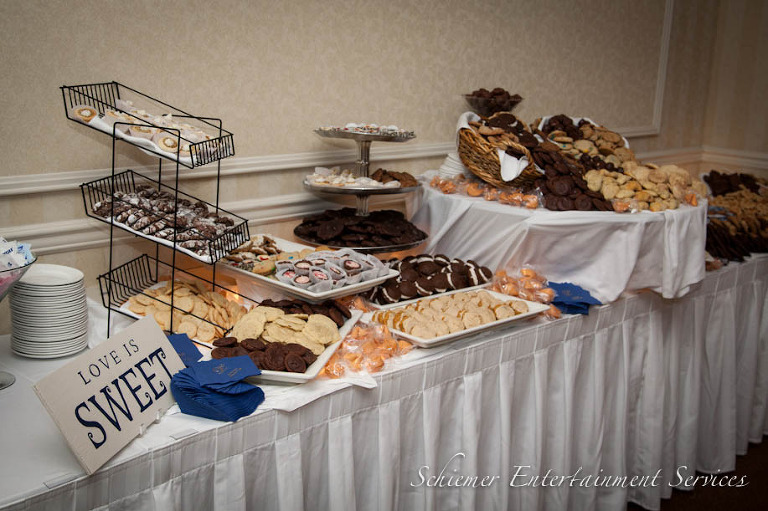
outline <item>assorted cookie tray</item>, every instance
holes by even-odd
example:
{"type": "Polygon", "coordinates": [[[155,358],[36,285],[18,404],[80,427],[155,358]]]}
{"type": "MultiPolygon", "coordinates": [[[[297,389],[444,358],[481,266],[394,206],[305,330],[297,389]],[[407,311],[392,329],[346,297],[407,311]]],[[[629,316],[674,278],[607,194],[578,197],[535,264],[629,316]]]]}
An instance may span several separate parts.
{"type": "Polygon", "coordinates": [[[361,319],[365,322],[373,321],[385,324],[396,334],[422,348],[431,348],[455,341],[481,332],[493,329],[534,316],[549,309],[548,305],[521,299],[486,289],[472,290],[463,289],[432,296],[384,306],[377,311],[364,314],[361,319]],[[445,310],[439,310],[429,304],[436,300],[444,300],[445,310]],[[487,310],[486,314],[492,315],[496,319],[483,318],[479,309],[487,310]],[[436,309],[434,313],[424,314],[424,309],[436,309]],[[464,310],[462,303],[473,303],[464,310]],[[454,295],[464,295],[455,299],[457,303],[452,303],[454,295]],[[458,322],[455,326],[450,323],[454,320],[458,322]],[[450,329],[447,333],[442,330],[444,328],[450,329]]]}
{"type": "MultiPolygon", "coordinates": [[[[244,381],[251,383],[259,384],[265,382],[296,384],[306,383],[312,380],[317,376],[334,353],[337,351],[343,340],[359,320],[363,314],[361,311],[351,311],[351,316],[338,331],[341,339],[327,346],[323,352],[316,357],[315,361],[308,365],[304,373],[284,371],[277,371],[262,369],[261,375],[248,378],[244,381]]],[[[210,353],[205,353],[203,359],[210,359],[210,353]]]]}
{"type": "MultiPolygon", "coordinates": [[[[293,259],[277,260],[275,270],[270,274],[261,274],[233,265],[226,259],[220,260],[220,266],[237,274],[247,276],[252,280],[289,295],[314,303],[359,293],[370,289],[387,280],[398,276],[400,272],[386,267],[382,262],[380,267],[365,269],[366,261],[371,261],[371,256],[354,252],[350,248],[333,252],[316,251],[299,260],[293,259]],[[338,264],[334,263],[331,258],[339,258],[338,264]],[[348,275],[337,274],[340,269],[348,275]],[[345,283],[348,277],[351,283],[345,283]]],[[[313,248],[271,236],[280,252],[300,252],[313,248]]]]}

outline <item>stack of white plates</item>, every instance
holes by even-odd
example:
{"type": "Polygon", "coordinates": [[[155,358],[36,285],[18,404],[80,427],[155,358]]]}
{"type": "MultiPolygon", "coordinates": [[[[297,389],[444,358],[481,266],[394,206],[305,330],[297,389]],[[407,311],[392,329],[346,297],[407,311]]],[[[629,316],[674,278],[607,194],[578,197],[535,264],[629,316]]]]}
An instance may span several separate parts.
{"type": "Polygon", "coordinates": [[[12,324],[11,349],[18,355],[33,358],[55,358],[74,354],[84,349],[87,345],[88,315],[83,273],[76,269],[64,266],[38,263],[32,266],[11,291],[10,303],[12,324]]]}
{"type": "Polygon", "coordinates": [[[446,179],[450,179],[462,174],[469,177],[470,173],[462,163],[457,152],[453,152],[448,154],[438,171],[439,177],[446,179]]]}

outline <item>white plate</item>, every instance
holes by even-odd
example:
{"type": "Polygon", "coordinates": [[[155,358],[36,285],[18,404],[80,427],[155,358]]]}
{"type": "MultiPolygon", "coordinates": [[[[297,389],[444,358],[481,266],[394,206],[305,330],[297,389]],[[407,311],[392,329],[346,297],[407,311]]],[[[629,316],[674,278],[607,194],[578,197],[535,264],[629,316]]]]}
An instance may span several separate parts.
{"type": "Polygon", "coordinates": [[[38,263],[32,266],[19,281],[22,285],[26,284],[46,287],[50,287],[63,285],[76,284],[84,279],[84,274],[80,271],[74,268],[58,265],[38,263]]]}
{"type": "Polygon", "coordinates": [[[16,329],[12,330],[12,336],[16,339],[33,343],[49,343],[64,342],[74,340],[87,334],[88,329],[86,324],[85,326],[76,330],[54,334],[37,334],[26,332],[21,332],[16,329]]]}
{"type": "Polygon", "coordinates": [[[14,349],[12,345],[12,351],[16,354],[27,358],[42,359],[47,359],[58,358],[73,355],[78,353],[82,351],[87,348],[88,345],[87,340],[80,345],[74,347],[67,350],[51,354],[39,353],[30,353],[23,350],[14,349]]]}
{"type": "Polygon", "coordinates": [[[84,293],[72,298],[63,300],[59,298],[33,299],[18,299],[18,297],[13,297],[10,302],[14,307],[21,309],[27,308],[32,309],[40,307],[53,308],[73,308],[81,306],[86,303],[86,294],[84,293]]]}
{"type": "Polygon", "coordinates": [[[31,341],[17,337],[14,333],[13,338],[13,343],[23,346],[27,346],[31,348],[35,348],[43,350],[54,350],[69,347],[83,341],[83,337],[87,337],[86,333],[83,333],[75,337],[74,335],[71,339],[57,341],[45,342],[31,341]]]}
{"type": "MultiPolygon", "coordinates": [[[[314,363],[310,365],[304,373],[295,373],[284,371],[278,371],[262,370],[261,375],[247,378],[245,381],[256,384],[267,381],[283,383],[305,383],[314,379],[323,368],[332,355],[336,352],[343,340],[363,315],[361,311],[354,310],[352,315],[339,330],[340,340],[330,345],[319,355],[314,363]]],[[[210,354],[207,354],[205,358],[210,358],[210,354]]]]}
{"type": "Polygon", "coordinates": [[[36,308],[40,309],[44,308],[49,309],[53,308],[62,309],[70,309],[79,307],[86,303],[86,296],[83,295],[74,299],[62,300],[57,299],[53,300],[42,300],[26,301],[24,300],[20,301],[15,299],[11,302],[16,309],[32,309],[36,308]]]}
{"type": "Polygon", "coordinates": [[[52,335],[81,331],[87,327],[88,322],[87,320],[65,326],[52,325],[40,326],[32,326],[15,322],[12,323],[13,331],[34,336],[44,337],[48,337],[52,335]]]}
{"type": "Polygon", "coordinates": [[[86,296],[84,294],[72,300],[64,301],[58,299],[52,300],[18,300],[14,298],[11,299],[11,304],[18,309],[31,309],[31,310],[44,308],[49,309],[75,309],[83,306],[86,302],[86,296]]]}
{"type": "Polygon", "coordinates": [[[87,336],[83,336],[71,341],[56,343],[37,343],[25,341],[14,338],[13,341],[13,346],[25,351],[29,352],[50,353],[64,351],[71,349],[83,343],[87,338],[87,336]]]}
{"type": "MultiPolygon", "coordinates": [[[[60,278],[56,278],[52,279],[51,283],[40,283],[39,281],[48,276],[52,272],[49,270],[45,270],[42,275],[38,275],[32,282],[19,282],[19,289],[25,292],[55,293],[62,292],[66,292],[75,289],[84,288],[84,280],[81,278],[77,280],[71,279],[73,282],[62,283],[62,281],[67,280],[70,276],[74,277],[74,275],[69,275],[70,272],[65,271],[61,272],[64,276],[60,278]]],[[[74,269],[69,268],[70,270],[79,271],[74,269]]]]}
{"type": "Polygon", "coordinates": [[[75,287],[65,290],[60,290],[58,289],[54,292],[44,291],[46,292],[20,290],[14,287],[13,295],[15,299],[24,299],[28,300],[45,299],[56,299],[54,298],[63,299],[69,297],[78,296],[85,292],[85,288],[81,286],[75,287]]]}
{"type": "MultiPolygon", "coordinates": [[[[447,343],[485,331],[508,325],[514,322],[531,317],[548,310],[549,306],[535,302],[524,300],[489,290],[486,291],[492,296],[503,301],[524,301],[528,306],[529,312],[504,319],[498,320],[475,327],[430,339],[425,339],[408,334],[395,329],[390,329],[396,334],[423,348],[429,348],[441,345],[447,343]]],[[[421,300],[430,300],[432,296],[402,302],[381,308],[383,310],[396,310],[421,300]]],[[[374,313],[366,313],[363,317],[363,321],[371,322],[374,313]]],[[[443,296],[467,291],[464,289],[441,294],[443,296]]]]}
{"type": "MultiPolygon", "coordinates": [[[[312,303],[316,303],[331,299],[360,293],[399,275],[398,271],[390,269],[387,275],[363,282],[334,289],[319,293],[312,292],[281,282],[275,278],[264,276],[227,264],[223,258],[219,263],[221,267],[236,273],[238,278],[245,276],[267,286],[285,293],[312,303]]],[[[279,248],[284,251],[298,251],[312,247],[300,244],[265,234],[274,240],[279,248]]]]}
{"type": "Polygon", "coordinates": [[[59,339],[69,339],[87,332],[88,323],[86,322],[71,328],[63,329],[43,329],[25,328],[15,324],[12,327],[12,331],[16,337],[34,340],[37,339],[43,339],[47,341],[59,339]]]}
{"type": "Polygon", "coordinates": [[[30,328],[70,328],[78,325],[82,323],[87,323],[88,319],[87,314],[82,314],[65,320],[57,318],[27,318],[23,316],[14,314],[12,318],[12,324],[30,328]]]}
{"type": "Polygon", "coordinates": [[[23,308],[11,307],[13,317],[22,317],[29,320],[38,321],[65,321],[76,317],[78,318],[87,315],[87,306],[66,309],[68,308],[61,308],[31,307],[23,308]],[[35,310],[35,312],[28,312],[31,310],[35,310]]]}
{"type": "Polygon", "coordinates": [[[88,322],[88,317],[85,311],[84,313],[69,317],[60,317],[56,316],[42,317],[28,317],[18,314],[12,315],[12,324],[30,328],[50,328],[54,327],[63,328],[71,328],[80,324],[88,322]]]}

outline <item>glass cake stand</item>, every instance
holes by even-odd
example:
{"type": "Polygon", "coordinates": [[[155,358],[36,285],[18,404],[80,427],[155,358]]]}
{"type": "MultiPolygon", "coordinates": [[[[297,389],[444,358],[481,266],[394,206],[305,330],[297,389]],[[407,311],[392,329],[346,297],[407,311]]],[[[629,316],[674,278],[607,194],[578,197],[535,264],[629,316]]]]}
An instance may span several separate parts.
{"type": "MultiPolygon", "coordinates": [[[[317,135],[327,138],[346,139],[355,141],[357,148],[356,173],[360,177],[369,177],[370,159],[370,147],[373,142],[406,142],[416,137],[413,132],[373,133],[356,132],[337,128],[319,128],[314,130],[317,135]]],[[[365,217],[369,215],[369,200],[371,195],[382,195],[411,193],[422,188],[420,183],[415,186],[394,188],[380,187],[337,187],[313,184],[305,179],[304,186],[314,192],[341,195],[356,195],[356,216],[365,217]]],[[[343,247],[327,243],[321,243],[332,248],[351,248],[357,251],[373,253],[386,253],[409,249],[426,242],[426,238],[419,241],[395,245],[368,247],[357,246],[343,247]]],[[[304,242],[314,245],[322,244],[299,235],[294,232],[295,235],[304,242]]]]}
{"type": "MultiPolygon", "coordinates": [[[[370,157],[370,149],[372,142],[406,142],[416,137],[412,132],[402,132],[390,134],[378,133],[366,133],[333,129],[318,128],[314,130],[317,135],[328,138],[350,139],[355,141],[357,146],[356,172],[359,177],[369,177],[370,157]]],[[[410,193],[421,186],[402,188],[387,188],[379,187],[353,188],[318,186],[305,181],[305,186],[311,190],[324,193],[349,194],[356,196],[356,207],[358,216],[367,216],[369,212],[369,195],[384,194],[410,193]]]]}
{"type": "MultiPolygon", "coordinates": [[[[37,259],[35,259],[23,266],[19,267],[0,271],[0,303],[6,297],[16,283],[26,272],[37,259]]],[[[12,385],[16,380],[14,375],[5,371],[0,371],[0,390],[4,389],[12,385]]]]}

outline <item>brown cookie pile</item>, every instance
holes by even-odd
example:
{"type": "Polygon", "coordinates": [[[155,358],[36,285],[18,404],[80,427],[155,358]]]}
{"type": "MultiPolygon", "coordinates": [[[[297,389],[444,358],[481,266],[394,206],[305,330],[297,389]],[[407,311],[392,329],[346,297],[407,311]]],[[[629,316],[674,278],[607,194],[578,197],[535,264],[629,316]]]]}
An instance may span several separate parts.
{"type": "Polygon", "coordinates": [[[317,357],[307,348],[299,344],[291,343],[287,344],[275,343],[266,343],[260,339],[246,338],[239,342],[235,337],[225,337],[213,341],[214,348],[211,353],[212,359],[217,359],[247,355],[251,358],[258,368],[262,370],[281,371],[300,373],[304,373],[309,365],[315,362],[317,357]]]}
{"type": "Polygon", "coordinates": [[[585,119],[581,119],[577,126],[569,116],[561,114],[550,118],[541,129],[548,139],[557,144],[564,153],[574,158],[579,159],[585,155],[605,161],[619,167],[623,162],[636,160],[634,153],[626,146],[621,135],[604,127],[595,125],[585,119]]]}
{"type": "Polygon", "coordinates": [[[378,247],[413,243],[426,239],[427,235],[406,219],[402,213],[392,210],[385,210],[373,211],[367,216],[357,216],[354,208],[344,208],[340,210],[328,210],[319,214],[304,218],[302,223],[293,230],[298,237],[317,243],[338,247],[378,247]]]}
{"type": "Polygon", "coordinates": [[[742,186],[753,193],[759,193],[760,186],[754,176],[743,173],[721,173],[713,169],[708,175],[703,176],[704,181],[708,184],[713,196],[718,196],[723,195],[741,190],[742,186]]]}
{"type": "Polygon", "coordinates": [[[587,183],[583,178],[584,169],[577,161],[563,155],[555,144],[549,142],[545,142],[533,149],[532,155],[536,164],[545,171],[545,177],[536,181],[536,185],[544,197],[543,203],[546,208],[553,211],[567,211],[571,210],[588,211],[613,211],[611,203],[605,199],[599,191],[589,190],[587,183]]]}
{"type": "Polygon", "coordinates": [[[390,266],[400,272],[399,276],[389,280],[368,292],[367,297],[370,301],[381,304],[389,304],[457,289],[461,289],[489,282],[494,274],[489,268],[480,265],[471,259],[466,262],[459,259],[450,259],[446,256],[422,254],[417,256],[409,256],[401,260],[396,259],[389,261],[390,266]]]}
{"type": "Polygon", "coordinates": [[[286,314],[308,314],[306,315],[319,314],[328,317],[339,327],[343,326],[347,319],[351,318],[351,312],[346,306],[334,300],[327,300],[321,303],[312,304],[299,300],[291,300],[287,299],[276,301],[268,299],[261,302],[261,305],[271,307],[282,310],[286,314]]]}
{"type": "Polygon", "coordinates": [[[379,167],[370,177],[370,178],[385,184],[392,181],[398,181],[403,188],[417,186],[418,182],[414,176],[407,172],[389,171],[379,167]]]}

